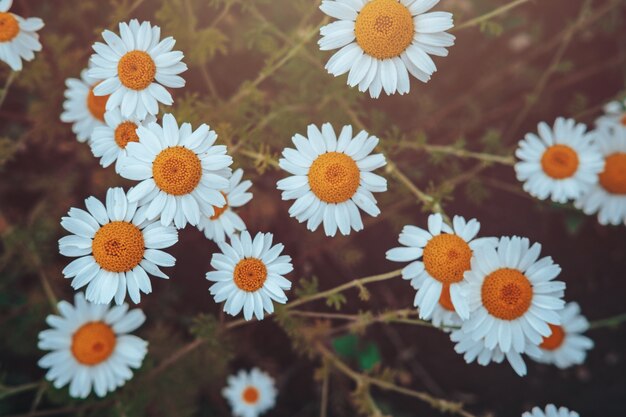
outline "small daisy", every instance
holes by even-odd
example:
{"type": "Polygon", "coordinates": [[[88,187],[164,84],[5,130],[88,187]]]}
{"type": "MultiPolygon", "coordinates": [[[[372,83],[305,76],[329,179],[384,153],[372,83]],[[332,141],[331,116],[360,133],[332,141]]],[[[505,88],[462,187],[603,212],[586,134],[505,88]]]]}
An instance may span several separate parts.
{"type": "Polygon", "coordinates": [[[530,412],[526,412],[522,414],[522,417],[579,417],[578,413],[574,411],[571,411],[564,407],[557,408],[554,404],[548,404],[545,409],[545,411],[538,407],[534,407],[530,412]]]}
{"type": "Polygon", "coordinates": [[[604,225],[610,224],[617,225],[621,223],[626,224],[626,128],[609,129],[600,127],[596,132],[596,140],[605,163],[604,169],[600,174],[598,183],[575,202],[575,206],[588,215],[598,213],[598,221],[604,225]]]}
{"type": "Polygon", "coordinates": [[[383,192],[387,190],[387,179],[370,172],[386,165],[385,157],[381,154],[370,155],[379,142],[378,138],[362,131],[352,138],[352,126],[344,126],[338,139],[330,123],[325,123],[320,131],[315,125],[308,125],[308,139],[296,133],[292,140],[297,149],[287,148],[279,162],[280,167],[293,175],[278,182],[278,189],[283,191],[282,200],[296,200],[289,210],[289,214],[300,222],[307,221],[307,228],[314,232],[323,221],[326,236],[334,236],[338,229],[344,235],[348,235],[352,229],[358,232],[364,228],[358,208],[375,218],[381,213],[372,192],[383,192]]]}
{"type": "Polygon", "coordinates": [[[542,353],[536,360],[543,363],[553,364],[562,369],[575,365],[582,364],[586,358],[587,350],[593,348],[594,344],[592,340],[582,334],[589,328],[589,324],[586,318],[580,314],[580,308],[577,303],[571,302],[566,305],[564,309],[560,311],[561,321],[562,325],[550,325],[551,334],[547,337],[545,337],[539,347],[542,353]]]}
{"type": "Polygon", "coordinates": [[[93,155],[100,158],[100,164],[106,168],[116,161],[116,171],[119,172],[119,165],[123,157],[127,156],[126,147],[129,142],[138,142],[139,138],[136,132],[137,128],[141,125],[145,126],[156,121],[155,117],[149,114],[145,120],[142,120],[134,117],[128,118],[122,117],[119,107],[106,112],[104,115],[106,125],[96,127],[91,137],[90,145],[93,155]]]}
{"type": "Polygon", "coordinates": [[[232,209],[244,206],[252,199],[252,194],[246,191],[252,186],[252,182],[248,180],[241,182],[243,175],[243,169],[238,169],[233,174],[229,181],[229,188],[223,192],[226,200],[226,205],[222,207],[214,207],[215,213],[211,216],[202,216],[198,225],[198,229],[203,232],[207,238],[218,242],[224,241],[226,236],[231,237],[234,233],[242,231],[246,229],[246,225],[238,214],[232,209]]]}
{"type": "Polygon", "coordinates": [[[240,236],[235,235],[231,236],[230,243],[217,242],[222,253],[216,253],[212,255],[211,266],[217,270],[206,273],[206,277],[209,281],[216,282],[210,288],[210,293],[214,296],[215,302],[220,303],[226,300],[224,311],[233,316],[238,315],[243,308],[245,320],[252,320],[253,313],[258,320],[262,320],[265,312],[272,314],[274,310],[272,300],[284,305],[288,299],[283,291],[291,289],[291,282],[282,276],[293,270],[290,257],[286,255],[279,256],[285,247],[281,244],[272,246],[273,235],[269,233],[258,233],[253,241],[248,231],[243,231],[240,236]]]}
{"type": "Polygon", "coordinates": [[[437,69],[430,55],[446,57],[448,53],[446,48],[454,45],[455,37],[445,32],[453,27],[453,15],[447,12],[426,12],[437,4],[439,0],[323,0],[320,9],[326,14],[339,20],[322,27],[320,31],[322,37],[318,43],[321,50],[332,50],[339,49],[326,64],[326,68],[331,75],[338,76],[349,72],[347,83],[352,87],[357,86],[361,92],[368,90],[372,98],[378,98],[383,89],[387,95],[408,93],[410,89],[409,73],[426,84],[437,69]]]}
{"type": "Polygon", "coordinates": [[[604,106],[604,115],[600,117],[596,120],[596,126],[600,128],[609,128],[626,127],[626,99],[619,101],[612,101],[608,103],[604,106]]]}
{"type": "Polygon", "coordinates": [[[133,377],[132,369],[139,369],[147,352],[147,342],[140,338],[129,333],[140,327],[145,322],[145,316],[141,309],[128,310],[128,304],[113,307],[93,304],[86,301],[83,293],[76,293],[73,305],[65,301],[58,302],[59,315],[49,315],[46,320],[51,328],[40,332],[38,348],[52,351],[41,358],[38,363],[41,368],[49,369],[45,378],[52,382],[55,388],[61,388],[69,383],[69,395],[75,398],[85,398],[93,391],[98,397],[102,397],[122,386],[133,377]]]}
{"type": "Polygon", "coordinates": [[[87,284],[86,295],[87,300],[99,304],[108,304],[113,298],[118,305],[122,303],[127,292],[133,302],[140,303],[140,291],[148,295],[152,290],[151,283],[147,273],[162,278],[168,278],[157,266],[173,266],[176,260],[170,255],[160,250],[174,245],[178,240],[177,230],[172,227],[165,227],[155,222],[143,222],[145,207],[137,208],[137,203],[128,202],[127,196],[121,188],[112,188],[107,191],[106,206],[93,196],[84,200],[88,211],[71,207],[68,217],[62,217],[61,226],[72,234],[59,239],[59,252],[65,256],[78,258],[66,266],[63,273],[66,278],[72,278],[71,286],[78,290],[87,284]]]}
{"type": "Polygon", "coordinates": [[[544,200],[550,197],[554,202],[565,203],[569,200],[578,198],[598,182],[598,174],[602,171],[603,163],[600,152],[593,140],[594,136],[592,132],[586,132],[585,124],[578,124],[572,119],[557,118],[552,130],[544,121],[538,125],[539,136],[529,132],[520,143],[515,155],[521,160],[514,166],[518,180],[524,182],[523,189],[536,198],[544,200]]]}
{"type": "Polygon", "coordinates": [[[193,132],[190,123],[184,123],[179,127],[175,118],[169,113],[163,117],[163,127],[156,123],[138,127],[136,132],[140,142],[129,142],[126,147],[128,155],[118,164],[121,177],[141,182],[129,192],[129,201],[148,206],[145,212],[146,219],[151,220],[160,217],[162,225],[167,226],[174,222],[177,228],[184,228],[188,222],[195,227],[199,223],[201,216],[212,216],[216,213],[214,207],[224,207],[227,203],[222,191],[228,189],[232,158],[226,154],[226,145],[214,145],[218,135],[204,123],[193,132]]]}
{"type": "Polygon", "coordinates": [[[42,48],[37,32],[44,27],[44,22],[39,18],[24,18],[9,12],[14,0],[0,0],[0,60],[9,65],[13,71],[21,71],[23,67],[22,60],[31,61],[35,58],[34,52],[39,52],[42,48]]]}
{"type": "Polygon", "coordinates": [[[98,42],[93,45],[94,53],[91,58],[92,67],[89,71],[89,76],[102,81],[94,90],[95,95],[111,95],[105,109],[110,110],[119,106],[124,117],[136,117],[143,120],[148,114],[154,115],[158,114],[158,102],[168,105],[173,105],[172,95],[165,88],[182,88],[185,84],[184,79],[178,75],[187,70],[186,64],[182,63],[183,53],[179,51],[171,51],[176,42],[171,36],[160,41],[160,28],[147,22],[139,23],[135,18],[128,23],[119,23],[120,36],[106,29],[102,34],[106,44],[98,42]]]}
{"type": "Polygon", "coordinates": [[[257,368],[254,368],[248,372],[241,370],[235,375],[229,376],[227,380],[228,385],[222,390],[222,394],[229,403],[232,410],[233,415],[237,417],[257,417],[274,407],[277,394],[273,379],[267,373],[263,372],[257,368]]]}
{"type": "Polygon", "coordinates": [[[560,317],[558,311],[564,307],[563,295],[565,287],[565,282],[554,281],[562,269],[549,257],[539,258],[541,245],[536,243],[531,246],[528,239],[517,237],[502,237],[496,247],[487,244],[477,248],[471,261],[471,270],[465,273],[464,293],[468,296],[470,305],[470,318],[463,323],[462,330],[471,336],[474,341],[484,340],[485,348],[492,350],[499,347],[504,354],[512,350],[518,353],[528,352],[532,345],[538,346],[545,337],[551,334],[549,324],[560,325],[560,317]]]}
{"type": "Polygon", "coordinates": [[[480,229],[480,224],[475,218],[468,221],[459,216],[454,216],[452,228],[443,222],[442,214],[431,214],[428,219],[428,231],[414,226],[405,226],[399,238],[399,242],[406,247],[400,247],[389,250],[386,255],[387,259],[397,262],[412,262],[402,270],[403,279],[411,280],[411,285],[418,290],[414,300],[414,305],[419,308],[420,319],[429,319],[440,300],[450,300],[450,306],[461,318],[466,319],[469,315],[469,307],[466,297],[461,293],[464,273],[470,269],[470,262],[473,255],[473,251],[482,245],[488,244],[496,245],[496,238],[483,238],[475,239],[480,229]]]}
{"type": "Polygon", "coordinates": [[[96,127],[104,126],[105,116],[105,110],[108,96],[96,96],[93,91],[97,84],[96,80],[87,75],[87,70],[81,71],[81,79],[70,78],[66,80],[66,84],[67,88],[65,92],[66,99],[63,104],[64,111],[61,115],[61,121],[68,123],[72,123],[72,130],[77,136],[78,142],[84,142],[89,141],[96,127]]]}

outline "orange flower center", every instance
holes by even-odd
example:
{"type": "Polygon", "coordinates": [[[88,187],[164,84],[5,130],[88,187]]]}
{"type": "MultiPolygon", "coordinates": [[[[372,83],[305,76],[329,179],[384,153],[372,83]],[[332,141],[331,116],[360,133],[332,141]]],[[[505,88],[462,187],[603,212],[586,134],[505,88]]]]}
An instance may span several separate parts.
{"type": "Polygon", "coordinates": [[[11,13],[5,12],[0,12],[0,42],[6,42],[10,41],[16,37],[19,33],[19,24],[17,20],[11,13]]]}
{"type": "Polygon", "coordinates": [[[158,154],[153,163],[153,175],[156,185],[165,192],[172,195],[183,195],[191,193],[199,184],[202,174],[202,169],[201,162],[197,155],[192,151],[182,146],[177,146],[164,149],[158,154]]]}
{"type": "Polygon", "coordinates": [[[118,64],[118,75],[121,83],[127,88],[138,91],[146,89],[154,80],[156,73],[156,64],[148,53],[143,51],[135,50],[129,52],[122,56],[118,64]]]}
{"type": "Polygon", "coordinates": [[[626,113],[624,113],[621,118],[620,121],[623,126],[626,126],[626,113]]]}
{"type": "Polygon", "coordinates": [[[309,170],[308,176],[309,184],[313,193],[321,200],[328,203],[340,203],[346,201],[352,197],[358,188],[360,181],[360,171],[355,161],[349,156],[342,153],[333,152],[329,152],[319,156],[312,164],[309,170]]]}
{"type": "Polygon", "coordinates": [[[410,45],[415,34],[413,18],[407,8],[397,0],[372,0],[364,6],[357,16],[355,23],[355,31],[356,41],[366,54],[381,60],[396,57],[406,50],[410,45]]]}
{"type": "Polygon", "coordinates": [[[239,261],[234,270],[234,281],[238,288],[244,291],[250,292],[254,292],[262,288],[267,277],[267,269],[264,263],[260,260],[256,258],[246,258],[239,261]]]}
{"type": "Polygon", "coordinates": [[[93,117],[102,122],[104,122],[104,116],[106,109],[106,104],[110,95],[102,96],[96,96],[93,91],[94,89],[99,83],[97,83],[90,88],[87,98],[87,106],[89,111],[93,117]]]}
{"type": "Polygon", "coordinates": [[[547,350],[556,350],[561,346],[564,341],[565,337],[565,332],[562,327],[557,325],[549,324],[551,332],[550,336],[544,337],[542,342],[540,345],[541,348],[547,350]]]}
{"type": "Polygon", "coordinates": [[[252,386],[247,386],[244,390],[242,394],[243,401],[248,404],[255,404],[259,401],[260,395],[258,389],[252,386]]]}
{"type": "Polygon", "coordinates": [[[77,361],[82,364],[91,366],[96,365],[106,360],[113,352],[116,345],[116,336],[110,326],[102,322],[90,322],[81,326],[72,336],[71,352],[77,361]]]}
{"type": "Polygon", "coordinates": [[[137,126],[134,122],[126,121],[117,126],[114,133],[114,138],[116,143],[121,149],[125,149],[129,142],[139,142],[139,138],[136,132],[137,126]]]}
{"type": "Polygon", "coordinates": [[[223,207],[220,207],[212,206],[214,210],[214,215],[210,217],[210,220],[217,220],[228,208],[228,199],[227,195],[223,192],[220,193],[225,197],[226,203],[223,207]]]}
{"type": "Polygon", "coordinates": [[[606,157],[604,170],[599,177],[599,181],[603,188],[613,194],[619,194],[623,195],[626,194],[626,153],[615,153],[606,157]]]}
{"type": "Polygon", "coordinates": [[[472,256],[472,252],[468,244],[461,238],[454,234],[441,234],[430,239],[423,251],[423,260],[426,270],[432,277],[441,282],[446,284],[460,282],[463,278],[464,272],[470,269],[470,261],[472,256]]]}
{"type": "Polygon", "coordinates": [[[451,297],[450,294],[450,284],[444,284],[443,287],[439,300],[439,302],[440,306],[446,310],[453,312],[455,312],[455,309],[452,303],[451,297]]]}
{"type": "Polygon", "coordinates": [[[568,178],[574,175],[579,165],[579,159],[577,153],[569,146],[559,144],[548,147],[541,158],[541,163],[543,171],[552,178],[557,179],[563,179],[568,178]]]}
{"type": "Polygon", "coordinates": [[[105,270],[113,272],[125,272],[134,268],[140,263],[143,258],[145,248],[143,235],[140,229],[131,223],[120,221],[115,221],[102,226],[96,233],[92,242],[92,249],[93,255],[97,263],[105,270]]]}
{"type": "Polygon", "coordinates": [[[527,277],[518,270],[509,268],[502,268],[493,272],[486,277],[481,289],[482,303],[491,315],[503,320],[513,320],[523,315],[529,309],[533,295],[533,291],[530,282],[527,277]]]}

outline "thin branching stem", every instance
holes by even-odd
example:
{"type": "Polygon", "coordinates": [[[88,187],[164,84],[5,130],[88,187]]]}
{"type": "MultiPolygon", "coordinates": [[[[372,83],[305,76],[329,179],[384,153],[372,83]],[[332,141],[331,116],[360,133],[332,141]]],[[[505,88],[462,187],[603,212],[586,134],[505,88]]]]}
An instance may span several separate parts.
{"type": "Polygon", "coordinates": [[[464,22],[450,30],[452,32],[476,26],[491,19],[495,17],[503,14],[517,7],[530,1],[531,0],[516,0],[509,3],[499,7],[487,13],[477,17],[464,22]]]}
{"type": "Polygon", "coordinates": [[[1,108],[3,104],[6,99],[9,90],[11,86],[17,75],[17,71],[12,71],[7,78],[5,82],[5,84],[0,93],[0,106],[1,108]]]}

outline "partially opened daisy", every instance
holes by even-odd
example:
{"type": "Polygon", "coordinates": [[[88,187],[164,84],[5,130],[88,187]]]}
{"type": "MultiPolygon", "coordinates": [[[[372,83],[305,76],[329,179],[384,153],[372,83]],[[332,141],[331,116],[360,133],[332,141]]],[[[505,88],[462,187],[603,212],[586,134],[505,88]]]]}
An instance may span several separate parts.
{"type": "Polygon", "coordinates": [[[154,115],[158,114],[158,102],[169,106],[174,102],[171,95],[165,88],[182,88],[185,84],[184,79],[178,75],[188,69],[182,61],[183,53],[179,51],[172,51],[176,41],[171,37],[160,40],[160,28],[147,22],[140,23],[134,18],[128,24],[123,22],[119,24],[120,36],[108,30],[103,31],[102,35],[106,43],[97,42],[92,46],[96,53],[91,56],[89,76],[102,81],[94,90],[95,95],[111,95],[106,108],[110,110],[119,106],[123,116],[143,119],[149,114],[154,115]]]}
{"type": "Polygon", "coordinates": [[[462,284],[464,277],[464,273],[470,269],[470,263],[474,250],[483,245],[488,244],[495,245],[495,238],[476,238],[480,228],[480,223],[475,219],[467,221],[461,216],[454,216],[452,228],[445,223],[440,213],[429,215],[428,222],[428,231],[414,226],[405,226],[400,234],[399,241],[405,247],[400,247],[389,250],[386,255],[387,259],[397,262],[412,262],[402,270],[403,279],[411,280],[411,285],[418,290],[414,300],[414,305],[419,308],[420,318],[429,319],[432,315],[436,305],[442,301],[450,300],[450,306],[463,320],[469,316],[469,305],[467,301],[467,297],[462,294],[462,284]]]}
{"type": "Polygon", "coordinates": [[[90,146],[93,154],[100,159],[100,164],[106,168],[116,161],[116,171],[119,171],[119,166],[123,158],[127,156],[126,147],[130,142],[138,142],[139,138],[136,131],[139,126],[144,126],[156,122],[156,118],[152,115],[148,115],[145,120],[134,117],[126,118],[122,116],[119,107],[106,112],[104,115],[106,125],[96,127],[91,136],[90,146]]]}
{"type": "Polygon", "coordinates": [[[93,391],[97,396],[102,397],[122,386],[133,377],[133,369],[139,369],[147,352],[148,343],[139,337],[129,334],[141,326],[145,320],[145,316],[141,309],[129,310],[127,304],[112,307],[93,304],[86,301],[83,293],[76,293],[73,305],[64,300],[58,303],[59,315],[49,315],[46,320],[51,328],[40,332],[38,348],[51,351],[41,358],[38,363],[41,368],[48,369],[46,377],[58,389],[69,384],[69,395],[76,398],[85,398],[93,391]]]}
{"type": "Polygon", "coordinates": [[[230,243],[217,242],[222,253],[214,253],[211,260],[211,266],[216,270],[207,273],[206,277],[209,281],[216,282],[210,288],[210,292],[217,303],[225,301],[223,310],[234,317],[243,310],[245,320],[251,320],[254,314],[258,320],[262,320],[265,312],[272,314],[274,310],[273,301],[282,304],[286,303],[287,299],[284,291],[291,289],[291,282],[282,276],[293,270],[291,259],[288,255],[280,255],[285,247],[281,244],[272,245],[273,235],[269,233],[259,233],[252,239],[248,231],[243,231],[240,236],[235,235],[231,236],[230,243]]]}
{"type": "Polygon", "coordinates": [[[283,151],[283,157],[279,162],[281,168],[293,175],[277,182],[278,189],[283,191],[282,200],[296,200],[289,210],[289,214],[300,222],[307,222],[307,228],[314,232],[323,221],[325,235],[334,236],[338,230],[344,235],[348,235],[352,230],[359,231],[363,229],[359,208],[375,218],[380,212],[372,192],[383,192],[387,190],[387,180],[371,171],[386,165],[385,157],[381,154],[371,154],[380,139],[361,130],[353,139],[351,126],[344,126],[338,138],[330,123],[325,123],[320,131],[315,125],[308,125],[308,139],[297,133],[292,139],[297,149],[288,148],[283,151]]]}
{"type": "Polygon", "coordinates": [[[464,291],[469,299],[471,313],[469,319],[463,323],[462,330],[471,336],[474,341],[484,340],[484,346],[491,350],[499,347],[504,354],[512,350],[518,353],[528,352],[533,345],[538,346],[546,336],[551,335],[550,324],[559,325],[561,321],[558,311],[564,307],[563,295],[566,283],[553,280],[559,275],[561,268],[553,262],[551,257],[539,258],[541,245],[536,243],[531,246],[528,239],[517,237],[501,237],[496,247],[489,245],[483,245],[475,250],[471,263],[471,270],[465,273],[464,291]]]}
{"type": "Polygon", "coordinates": [[[605,113],[595,121],[597,127],[607,128],[611,129],[621,127],[626,127],[626,99],[622,100],[618,100],[612,101],[606,104],[603,109],[605,113]]]}
{"type": "Polygon", "coordinates": [[[77,136],[78,142],[84,142],[89,141],[96,127],[104,126],[106,104],[109,96],[96,96],[93,91],[94,87],[97,85],[97,81],[88,75],[86,69],[81,72],[81,79],[70,78],[66,80],[65,100],[63,104],[64,111],[61,115],[61,120],[66,123],[72,123],[72,130],[77,136]]]}
{"type": "Polygon", "coordinates": [[[564,407],[557,408],[554,404],[548,404],[544,410],[538,407],[534,407],[531,411],[523,413],[521,417],[579,417],[579,414],[564,407]]]}
{"type": "Polygon", "coordinates": [[[248,180],[242,182],[243,173],[243,169],[237,169],[233,174],[229,181],[229,188],[223,192],[226,201],[226,205],[222,207],[214,207],[214,214],[211,216],[202,216],[198,225],[198,229],[203,232],[207,238],[217,242],[224,241],[226,236],[231,237],[234,233],[242,231],[246,229],[246,225],[238,214],[232,209],[241,207],[252,199],[252,194],[247,190],[252,186],[252,182],[248,180]]]}
{"type": "Polygon", "coordinates": [[[35,56],[34,52],[39,52],[42,48],[37,32],[44,27],[44,22],[39,18],[25,18],[9,12],[14,0],[0,0],[0,60],[9,65],[13,71],[21,71],[23,67],[22,60],[28,61],[32,61],[35,56]]]}
{"type": "Polygon", "coordinates": [[[68,217],[62,217],[61,226],[72,234],[59,239],[59,252],[65,256],[78,258],[67,265],[63,271],[64,277],[73,279],[71,284],[74,289],[79,289],[87,285],[86,294],[87,300],[99,304],[107,304],[114,299],[117,304],[122,304],[127,292],[133,302],[140,303],[140,292],[147,294],[152,291],[151,283],[147,274],[168,279],[158,266],[174,266],[175,260],[172,256],[161,250],[175,244],[178,240],[177,230],[172,227],[165,227],[156,222],[145,222],[143,213],[145,206],[137,210],[137,203],[128,202],[127,196],[121,188],[112,188],[107,191],[105,206],[96,197],[90,197],[85,200],[87,211],[76,208],[70,208],[68,217]]]}
{"type": "Polygon", "coordinates": [[[229,376],[227,380],[227,386],[222,390],[222,394],[228,402],[232,410],[233,415],[239,417],[257,417],[274,407],[277,394],[273,378],[266,373],[256,368],[254,368],[248,372],[244,370],[240,370],[237,374],[229,376]]]}
{"type": "Polygon", "coordinates": [[[598,183],[589,190],[575,202],[575,206],[588,215],[597,213],[598,221],[604,225],[610,224],[614,225],[626,224],[626,128],[619,127],[614,129],[600,128],[596,130],[596,140],[605,163],[604,168],[600,173],[598,183]]]}
{"type": "Polygon", "coordinates": [[[558,203],[565,203],[569,200],[578,198],[598,182],[598,175],[602,170],[603,164],[600,152],[593,140],[594,136],[592,132],[587,132],[585,124],[578,124],[572,119],[557,118],[553,129],[543,122],[538,125],[539,136],[533,133],[528,133],[520,143],[515,155],[521,160],[514,166],[518,180],[524,182],[523,189],[535,197],[542,200],[549,198],[558,203]]]}
{"type": "Polygon", "coordinates": [[[370,96],[377,99],[383,89],[387,95],[408,93],[410,89],[409,73],[422,82],[428,82],[431,76],[437,69],[430,55],[447,56],[448,52],[446,48],[454,45],[455,37],[445,32],[453,27],[453,15],[447,12],[427,12],[438,3],[438,0],[323,0],[320,8],[324,13],[339,20],[322,27],[320,31],[322,37],[318,42],[321,50],[329,50],[340,49],[330,59],[326,65],[327,71],[336,77],[349,72],[347,83],[352,87],[357,86],[361,92],[369,90],[370,96]]]}
{"type": "Polygon", "coordinates": [[[140,126],[136,131],[140,142],[129,142],[126,147],[128,155],[118,164],[121,177],[141,182],[128,193],[129,201],[148,207],[144,212],[146,219],[151,220],[159,218],[162,225],[167,226],[174,222],[177,228],[183,228],[189,223],[195,227],[203,216],[211,216],[215,214],[215,207],[224,207],[227,201],[221,191],[228,189],[232,158],[226,154],[226,145],[214,145],[218,135],[204,123],[193,132],[190,123],[184,123],[179,127],[175,118],[170,113],[163,116],[163,127],[156,123],[140,126]]]}
{"type": "Polygon", "coordinates": [[[547,337],[545,337],[539,347],[542,354],[535,359],[540,362],[549,364],[553,364],[562,369],[575,365],[583,364],[588,351],[595,345],[592,340],[582,334],[589,329],[589,323],[585,317],[580,314],[580,308],[577,303],[571,302],[566,305],[564,309],[560,311],[561,321],[561,325],[550,325],[551,334],[547,337]]]}

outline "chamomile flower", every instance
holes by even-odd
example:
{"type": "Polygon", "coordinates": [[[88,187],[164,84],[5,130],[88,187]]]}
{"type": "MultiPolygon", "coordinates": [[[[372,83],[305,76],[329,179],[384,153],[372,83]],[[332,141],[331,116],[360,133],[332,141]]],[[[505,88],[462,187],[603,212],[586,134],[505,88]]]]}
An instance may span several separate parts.
{"type": "Polygon", "coordinates": [[[226,205],[222,207],[214,207],[214,214],[211,216],[202,216],[198,225],[198,229],[203,232],[207,238],[217,242],[224,241],[226,236],[230,238],[234,233],[242,231],[246,229],[246,225],[238,214],[232,209],[242,207],[252,199],[252,194],[247,190],[252,186],[252,182],[248,180],[242,182],[243,173],[243,169],[237,169],[233,174],[229,181],[229,188],[223,192],[226,201],[226,205]]]}
{"type": "Polygon", "coordinates": [[[62,217],[61,226],[72,234],[59,239],[59,250],[62,255],[78,258],[67,265],[63,271],[64,277],[73,279],[71,284],[74,289],[80,289],[87,284],[86,295],[87,300],[99,304],[107,304],[114,299],[117,304],[122,304],[127,292],[133,302],[140,303],[140,292],[147,294],[152,291],[151,283],[147,273],[162,278],[168,279],[158,266],[174,266],[175,260],[172,256],[160,250],[171,246],[179,240],[176,229],[172,227],[165,227],[156,222],[145,222],[143,212],[146,208],[137,208],[137,203],[130,202],[121,187],[107,190],[106,206],[93,196],[85,200],[87,211],[71,207],[68,217],[62,217]]]}
{"type": "Polygon", "coordinates": [[[100,164],[106,168],[116,161],[116,171],[119,172],[119,166],[123,158],[127,156],[126,147],[129,142],[138,142],[139,138],[136,131],[139,126],[147,126],[148,124],[156,122],[156,118],[149,114],[144,121],[135,117],[126,118],[122,116],[119,107],[105,112],[104,117],[106,125],[96,127],[93,131],[91,138],[90,145],[93,155],[100,158],[100,164]]]}
{"type": "Polygon", "coordinates": [[[13,71],[21,71],[23,67],[22,60],[29,61],[33,60],[35,56],[34,52],[39,52],[42,48],[37,32],[44,27],[44,22],[39,18],[24,18],[8,11],[12,7],[13,0],[0,0],[0,60],[9,65],[13,71]]]}
{"type": "Polygon", "coordinates": [[[518,180],[524,182],[523,189],[536,198],[544,200],[550,197],[554,202],[565,203],[569,200],[578,198],[598,182],[598,175],[602,170],[603,164],[600,152],[593,140],[593,133],[587,132],[585,124],[578,124],[572,119],[557,118],[553,129],[543,122],[538,125],[539,136],[533,133],[528,133],[520,143],[515,155],[521,160],[514,166],[518,180]]]}
{"type": "Polygon", "coordinates": [[[385,157],[381,154],[370,155],[378,143],[379,139],[362,131],[352,138],[352,126],[344,126],[338,138],[330,123],[325,123],[320,131],[315,125],[308,125],[308,139],[297,133],[292,139],[297,149],[288,148],[283,151],[283,157],[279,162],[280,167],[294,176],[278,181],[278,189],[283,191],[282,200],[296,200],[289,210],[289,214],[300,222],[307,222],[307,228],[313,232],[323,223],[326,236],[334,236],[338,229],[344,235],[348,235],[352,230],[359,231],[363,229],[359,208],[375,218],[380,212],[373,192],[383,192],[387,190],[387,180],[371,172],[386,165],[385,157]]]}
{"type": "Polygon", "coordinates": [[[184,228],[188,223],[194,226],[198,224],[202,216],[212,216],[216,213],[214,207],[223,207],[227,202],[221,191],[228,189],[232,158],[226,154],[226,145],[214,145],[218,135],[204,123],[193,132],[190,123],[184,123],[179,127],[175,118],[169,113],[163,117],[163,127],[156,123],[151,123],[146,126],[139,126],[136,131],[140,142],[129,142],[126,147],[128,155],[118,164],[121,177],[141,182],[128,193],[129,201],[148,206],[144,212],[146,220],[152,220],[159,217],[162,225],[167,226],[174,222],[177,228],[184,228]]]}
{"type": "Polygon", "coordinates": [[[254,368],[248,372],[241,370],[236,374],[228,377],[227,382],[227,386],[222,390],[222,394],[228,402],[232,410],[232,414],[237,417],[257,417],[274,407],[277,394],[273,378],[266,373],[256,368],[254,368]]]}
{"type": "Polygon", "coordinates": [[[410,88],[409,73],[426,84],[437,69],[430,55],[439,56],[447,56],[448,52],[446,48],[454,45],[455,37],[445,32],[453,27],[453,15],[447,12],[427,12],[438,3],[438,0],[323,0],[320,9],[326,14],[338,20],[319,29],[322,36],[319,42],[320,50],[332,50],[339,49],[326,64],[326,68],[331,75],[338,76],[349,72],[347,83],[352,87],[357,86],[362,93],[368,90],[371,98],[378,98],[382,90],[388,95],[409,93],[410,88]]]}
{"type": "Polygon", "coordinates": [[[259,320],[263,320],[264,312],[272,314],[274,310],[273,301],[283,304],[288,300],[284,291],[291,289],[291,282],[282,276],[293,270],[290,257],[286,255],[280,255],[284,248],[282,244],[272,245],[273,235],[269,233],[258,233],[253,240],[248,231],[243,231],[240,236],[234,235],[230,237],[230,244],[223,242],[217,242],[222,253],[214,253],[211,260],[211,266],[217,270],[206,273],[206,279],[215,283],[210,288],[210,292],[217,303],[225,302],[224,311],[233,316],[238,314],[243,310],[245,320],[251,320],[253,315],[259,320]]]}
{"type": "Polygon", "coordinates": [[[544,411],[538,407],[534,407],[530,412],[526,412],[522,414],[522,417],[579,417],[579,414],[564,407],[557,408],[554,404],[548,404],[544,411]]]}
{"type": "Polygon", "coordinates": [[[587,350],[591,349],[594,345],[593,341],[582,334],[589,328],[589,323],[585,317],[580,314],[580,308],[577,303],[571,302],[566,305],[564,309],[559,312],[561,317],[561,325],[550,325],[551,334],[547,337],[545,337],[539,347],[542,354],[535,359],[539,362],[553,364],[562,369],[575,365],[582,364],[586,358],[587,350]]]}
{"type": "Polygon", "coordinates": [[[81,79],[71,78],[66,80],[65,100],[63,104],[64,111],[61,115],[60,120],[66,123],[72,123],[72,130],[77,136],[78,141],[82,143],[90,140],[95,128],[100,126],[104,126],[105,116],[105,110],[108,96],[96,96],[93,91],[97,84],[96,80],[87,75],[86,69],[81,72],[81,79]]]}
{"type": "Polygon", "coordinates": [[[517,237],[502,237],[496,247],[489,245],[483,245],[475,250],[471,263],[471,270],[465,273],[464,291],[469,299],[471,313],[469,319],[463,323],[462,330],[471,336],[474,341],[484,340],[484,346],[491,350],[499,347],[504,354],[512,350],[518,353],[528,352],[533,345],[538,346],[546,336],[551,335],[550,324],[559,325],[561,321],[558,311],[564,307],[563,295],[566,283],[554,280],[562,269],[549,257],[539,258],[541,245],[536,243],[531,246],[528,239],[517,237]]]}
{"type": "Polygon", "coordinates": [[[596,131],[596,140],[605,163],[597,184],[589,190],[575,202],[575,206],[583,211],[586,215],[598,214],[598,221],[604,225],[610,224],[615,225],[626,224],[626,128],[619,127],[614,129],[600,128],[596,131]]]}
{"type": "Polygon", "coordinates": [[[107,102],[106,110],[120,107],[122,116],[143,119],[149,114],[154,115],[158,114],[158,103],[169,105],[173,104],[172,96],[165,88],[182,88],[186,81],[178,75],[188,69],[182,61],[183,53],[179,51],[172,51],[176,41],[171,37],[160,40],[160,28],[147,22],[140,23],[134,18],[128,24],[123,22],[119,24],[120,36],[106,29],[102,34],[105,43],[98,42],[93,45],[95,53],[91,58],[90,76],[101,81],[94,90],[95,95],[112,95],[107,102]]]}
{"type": "Polygon", "coordinates": [[[65,301],[58,302],[59,315],[49,315],[46,320],[51,328],[40,332],[38,348],[51,351],[41,358],[38,363],[41,368],[48,369],[46,377],[58,390],[69,383],[69,395],[75,398],[85,398],[93,391],[97,396],[102,397],[122,386],[133,377],[132,369],[139,369],[147,352],[147,342],[140,338],[129,333],[140,327],[145,322],[145,316],[141,309],[128,310],[129,306],[125,304],[118,306],[98,305],[87,302],[82,293],[76,293],[73,305],[65,301]]]}
{"type": "Polygon", "coordinates": [[[412,262],[402,270],[403,279],[411,280],[411,285],[418,290],[414,300],[414,305],[419,308],[420,319],[429,319],[438,303],[450,301],[450,306],[463,320],[469,316],[469,306],[466,298],[462,293],[462,284],[464,277],[464,273],[470,269],[470,262],[473,255],[473,251],[482,245],[488,244],[495,245],[496,241],[493,237],[475,239],[480,229],[480,224],[475,218],[468,221],[459,216],[454,216],[452,228],[444,222],[441,214],[431,214],[428,219],[428,231],[414,226],[405,226],[399,238],[399,243],[405,246],[389,250],[386,255],[387,259],[397,262],[412,262]]]}
{"type": "Polygon", "coordinates": [[[604,114],[596,120],[596,126],[602,128],[621,128],[626,126],[626,99],[624,99],[619,101],[615,100],[608,103],[603,107],[604,114]]]}

